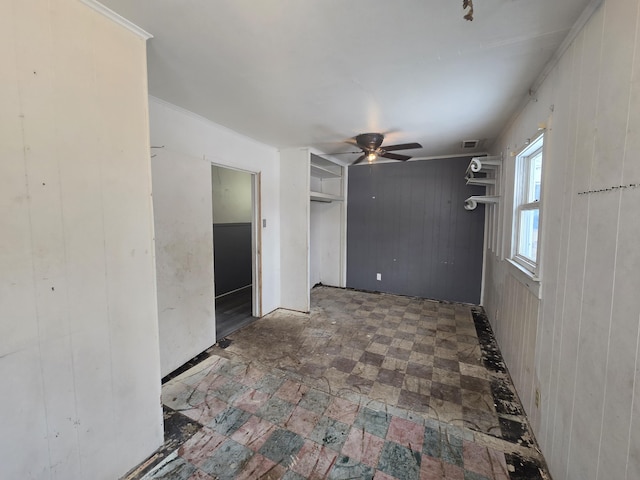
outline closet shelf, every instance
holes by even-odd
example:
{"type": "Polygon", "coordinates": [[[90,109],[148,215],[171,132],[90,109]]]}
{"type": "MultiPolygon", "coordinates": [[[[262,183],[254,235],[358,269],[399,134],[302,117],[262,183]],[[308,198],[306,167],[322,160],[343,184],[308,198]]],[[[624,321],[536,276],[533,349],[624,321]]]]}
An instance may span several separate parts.
{"type": "Polygon", "coordinates": [[[319,192],[310,191],[310,200],[312,201],[329,203],[333,201],[340,201],[344,199],[340,196],[319,192]]]}
{"type": "Polygon", "coordinates": [[[340,178],[342,173],[337,173],[333,171],[315,164],[310,164],[311,175],[318,178],[340,178]]]}

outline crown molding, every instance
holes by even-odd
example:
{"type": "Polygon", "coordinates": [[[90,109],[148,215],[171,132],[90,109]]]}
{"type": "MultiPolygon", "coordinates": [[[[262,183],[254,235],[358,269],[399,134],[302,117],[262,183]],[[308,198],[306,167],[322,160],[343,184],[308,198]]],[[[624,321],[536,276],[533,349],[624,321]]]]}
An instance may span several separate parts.
{"type": "Polygon", "coordinates": [[[574,23],[567,35],[559,47],[554,53],[532,85],[530,89],[530,94],[535,94],[551,71],[559,63],[560,59],[579,34],[594,13],[601,5],[603,0],[591,0],[574,23]]]}
{"type": "Polygon", "coordinates": [[[146,40],[154,37],[152,35],[133,23],[112,10],[103,5],[99,2],[95,0],[79,0],[82,3],[118,24],[122,26],[133,33],[146,40]]]}

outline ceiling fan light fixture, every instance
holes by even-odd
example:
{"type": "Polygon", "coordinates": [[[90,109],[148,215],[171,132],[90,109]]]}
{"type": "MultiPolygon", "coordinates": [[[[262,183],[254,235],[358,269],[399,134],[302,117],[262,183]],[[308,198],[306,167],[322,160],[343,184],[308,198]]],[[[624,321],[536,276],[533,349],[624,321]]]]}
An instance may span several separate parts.
{"type": "Polygon", "coordinates": [[[356,165],[366,160],[370,164],[374,162],[379,158],[382,158],[401,161],[406,161],[412,158],[411,156],[394,153],[395,150],[405,150],[423,148],[419,143],[409,143],[385,146],[381,147],[384,139],[384,135],[379,133],[365,133],[355,136],[356,145],[360,148],[362,153],[351,165],[356,165]]]}

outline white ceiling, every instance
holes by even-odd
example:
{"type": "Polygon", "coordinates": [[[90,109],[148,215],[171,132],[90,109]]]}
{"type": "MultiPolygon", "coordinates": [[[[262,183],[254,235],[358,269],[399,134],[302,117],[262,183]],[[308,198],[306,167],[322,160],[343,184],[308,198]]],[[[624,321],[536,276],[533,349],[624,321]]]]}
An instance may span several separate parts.
{"type": "Polygon", "coordinates": [[[419,142],[425,148],[404,152],[418,157],[462,154],[461,140],[484,139],[477,151],[485,151],[528,94],[530,88],[590,0],[475,0],[474,22],[464,20],[461,0],[103,0],[102,3],[155,36],[148,44],[149,94],[191,111],[238,132],[275,147],[313,146],[327,153],[354,150],[344,141],[362,132],[385,132],[385,144],[419,142]]]}

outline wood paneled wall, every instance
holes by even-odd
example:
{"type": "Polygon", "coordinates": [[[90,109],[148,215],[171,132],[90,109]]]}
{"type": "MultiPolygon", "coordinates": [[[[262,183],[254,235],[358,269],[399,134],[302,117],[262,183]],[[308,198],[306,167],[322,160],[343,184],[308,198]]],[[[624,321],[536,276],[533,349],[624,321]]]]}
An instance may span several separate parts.
{"type": "Polygon", "coordinates": [[[367,290],[479,304],[481,283],[484,206],[480,204],[475,211],[464,210],[464,200],[472,195],[483,195],[483,187],[466,186],[464,176],[470,157],[376,164],[350,167],[349,172],[347,230],[347,286],[367,290]],[[377,273],[381,273],[381,281],[376,280],[377,273]]]}
{"type": "Polygon", "coordinates": [[[0,376],[2,383],[0,399],[0,479],[118,479],[163,443],[154,253],[145,40],[76,0],[10,0],[0,2],[0,201],[0,376]]]}
{"type": "MultiPolygon", "coordinates": [[[[640,3],[636,0],[605,0],[577,37],[528,104],[503,133],[497,147],[507,158],[537,131],[540,123],[547,124],[542,197],[542,278],[538,303],[512,282],[513,268],[506,260],[488,253],[485,283],[485,306],[500,344],[535,427],[535,432],[554,479],[640,479],[640,357],[638,348],[640,335],[640,216],[638,212],[640,198],[640,134],[640,3]],[[541,398],[539,410],[530,404],[530,388],[538,379],[541,398]],[[535,336],[531,326],[536,310],[538,314],[535,336]]],[[[513,178],[513,165],[507,164],[506,179],[513,178]]],[[[509,206],[512,196],[508,191],[503,201],[509,206]]]]}

